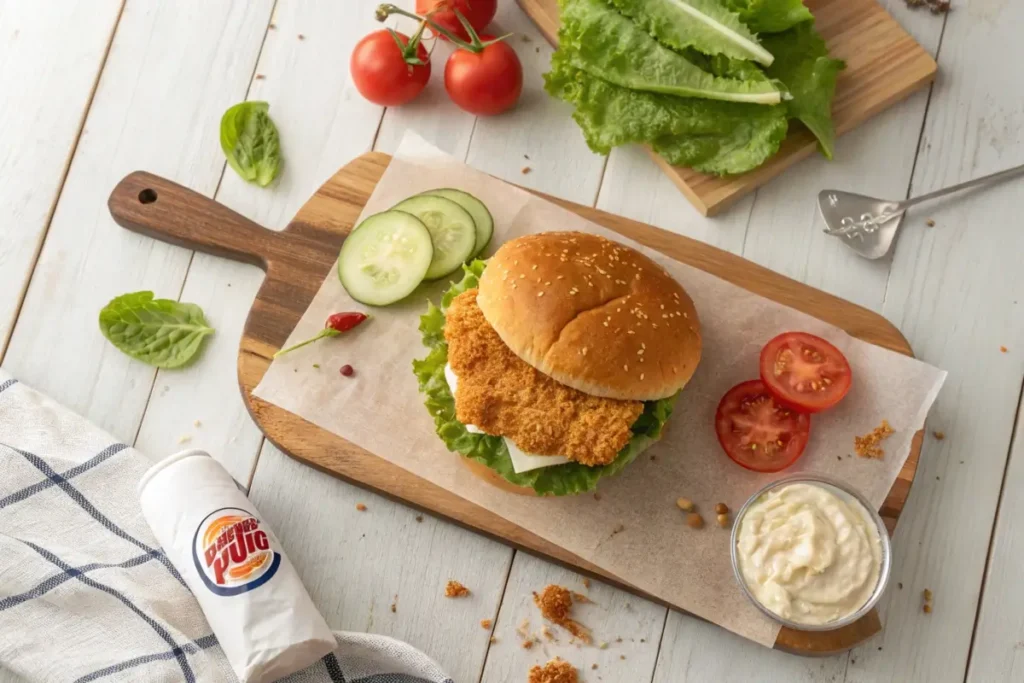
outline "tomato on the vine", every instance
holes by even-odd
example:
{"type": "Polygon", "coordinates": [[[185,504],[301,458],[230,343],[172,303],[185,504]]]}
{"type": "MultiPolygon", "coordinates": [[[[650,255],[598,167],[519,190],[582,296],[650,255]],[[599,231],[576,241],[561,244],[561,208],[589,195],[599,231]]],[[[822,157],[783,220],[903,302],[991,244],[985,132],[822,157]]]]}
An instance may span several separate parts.
{"type": "Polygon", "coordinates": [[[412,38],[390,29],[376,31],[366,36],[355,46],[350,59],[350,68],[353,81],[361,95],[375,104],[386,106],[400,106],[414,99],[424,88],[429,80],[431,69],[428,53],[420,41],[423,29],[422,25],[412,38]]]}
{"type": "Polygon", "coordinates": [[[477,115],[495,115],[510,109],[518,100],[522,91],[523,79],[522,65],[513,48],[504,41],[494,41],[493,36],[479,36],[483,46],[479,51],[459,48],[451,55],[445,66],[445,88],[453,102],[465,111],[477,115]]]}
{"type": "MultiPolygon", "coordinates": [[[[420,15],[430,15],[431,21],[462,39],[466,41],[470,40],[470,36],[458,19],[456,11],[463,15],[476,32],[482,31],[495,17],[497,6],[497,0],[416,0],[416,13],[420,15]]],[[[447,39],[443,34],[439,34],[442,38],[447,39]]]]}

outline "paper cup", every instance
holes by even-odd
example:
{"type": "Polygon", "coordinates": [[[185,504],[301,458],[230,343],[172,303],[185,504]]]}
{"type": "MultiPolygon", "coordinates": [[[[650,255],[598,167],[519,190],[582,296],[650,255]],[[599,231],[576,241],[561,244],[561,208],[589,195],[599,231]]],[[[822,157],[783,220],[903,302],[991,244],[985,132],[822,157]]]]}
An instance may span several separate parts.
{"type": "Polygon", "coordinates": [[[240,491],[230,474],[207,453],[193,449],[169,456],[145,472],[138,487],[143,514],[165,552],[191,589],[238,678],[244,683],[260,683],[274,681],[309,666],[335,649],[337,640],[309,596],[275,536],[246,496],[240,491]]]}

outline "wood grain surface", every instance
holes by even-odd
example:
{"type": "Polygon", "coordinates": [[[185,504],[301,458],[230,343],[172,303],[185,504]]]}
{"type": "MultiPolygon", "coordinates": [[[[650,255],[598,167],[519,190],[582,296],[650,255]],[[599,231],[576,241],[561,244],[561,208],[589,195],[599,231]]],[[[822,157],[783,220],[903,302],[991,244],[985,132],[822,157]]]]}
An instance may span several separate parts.
{"type": "MultiPolygon", "coordinates": [[[[844,60],[848,66],[839,75],[833,107],[833,118],[837,134],[845,133],[932,81],[937,71],[936,61],[874,0],[805,0],[815,17],[815,26],[826,42],[831,56],[844,60]]],[[[673,166],[652,152],[652,157],[697,209],[706,216],[714,215],[798,162],[817,152],[817,143],[814,136],[802,126],[795,126],[777,154],[763,165],[745,174],[723,177],[705,174],[686,168],[673,166]]],[[[559,23],[558,0],[517,0],[525,13],[531,17],[549,41],[556,46],[559,23]]]]}
{"type": "MultiPolygon", "coordinates": [[[[238,380],[250,414],[272,443],[302,462],[450,519],[458,523],[644,595],[623,580],[476,505],[462,499],[251,394],[269,366],[271,356],[282,345],[334,265],[339,247],[391,159],[385,154],[369,152],[342,168],[308,200],[283,232],[270,231],[199,194],[151,174],[138,171],[121,180],[107,202],[116,221],[125,228],[176,244],[260,266],[267,274],[246,321],[238,357],[238,380]]],[[[604,212],[557,199],[545,197],[566,208],[681,261],[842,328],[861,339],[909,355],[911,348],[897,329],[875,313],[792,280],[714,247],[604,212]]],[[[880,630],[878,615],[873,612],[852,626],[829,633],[809,633],[782,629],[775,647],[803,654],[827,654],[848,649],[880,630]]],[[[910,456],[881,510],[890,531],[894,528],[914,479],[921,441],[919,433],[910,456]]]]}

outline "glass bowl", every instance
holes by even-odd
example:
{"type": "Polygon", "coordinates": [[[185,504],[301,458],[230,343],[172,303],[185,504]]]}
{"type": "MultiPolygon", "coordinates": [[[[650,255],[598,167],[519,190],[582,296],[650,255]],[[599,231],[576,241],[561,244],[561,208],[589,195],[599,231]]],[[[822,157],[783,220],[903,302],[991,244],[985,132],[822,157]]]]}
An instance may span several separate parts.
{"type": "Polygon", "coordinates": [[[770,483],[759,490],[748,499],[735,517],[731,533],[731,561],[735,577],[742,590],[749,600],[770,618],[792,629],[802,631],[830,631],[839,629],[855,622],[867,614],[877,603],[886,589],[890,578],[892,561],[890,537],[882,519],[872,505],[858,492],[837,481],[823,476],[805,473],[788,476],[770,483]],[[793,483],[809,483],[825,487],[843,499],[858,504],[866,510],[869,518],[876,526],[881,546],[881,564],[878,580],[874,590],[866,602],[854,612],[846,616],[824,624],[805,624],[780,616],[761,603],[748,587],[739,565],[737,550],[737,542],[740,526],[749,507],[764,494],[793,483]]]}

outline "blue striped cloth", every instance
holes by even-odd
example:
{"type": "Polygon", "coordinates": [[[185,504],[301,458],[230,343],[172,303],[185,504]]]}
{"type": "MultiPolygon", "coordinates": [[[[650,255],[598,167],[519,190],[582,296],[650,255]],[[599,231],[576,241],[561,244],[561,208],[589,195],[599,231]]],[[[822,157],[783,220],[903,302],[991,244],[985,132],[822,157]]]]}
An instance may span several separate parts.
{"type": "MultiPolygon", "coordinates": [[[[159,548],[140,510],[135,486],[152,462],[130,447],[117,442],[95,426],[0,370],[0,680],[23,680],[49,683],[99,681],[193,682],[237,680],[198,605],[173,565],[159,548]]],[[[453,683],[432,660],[408,645],[383,636],[337,632],[338,648],[318,663],[284,680],[297,683],[334,682],[357,683],[453,683]]]]}

